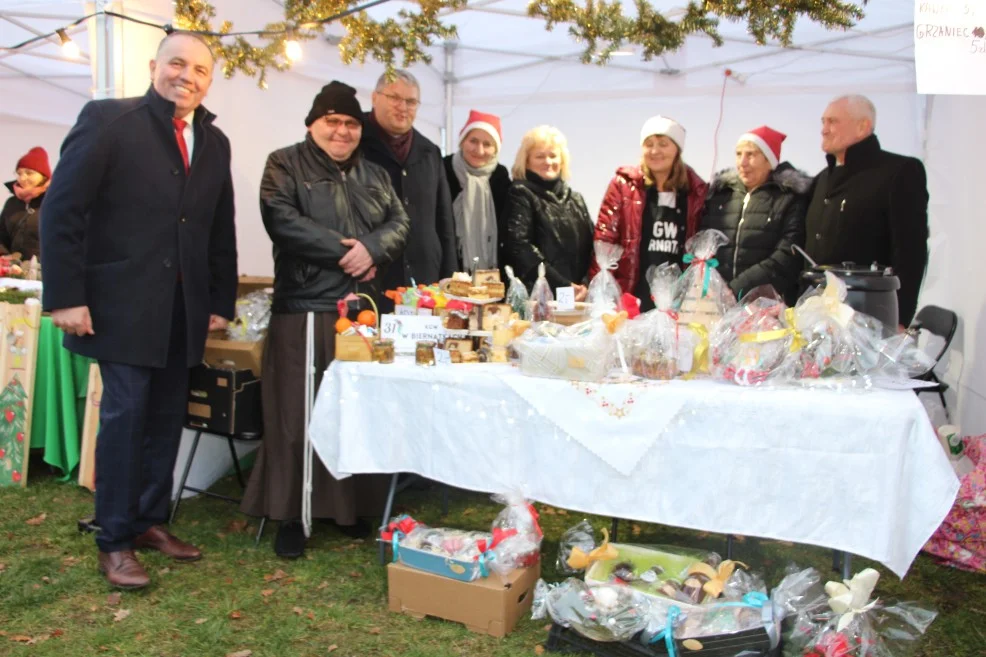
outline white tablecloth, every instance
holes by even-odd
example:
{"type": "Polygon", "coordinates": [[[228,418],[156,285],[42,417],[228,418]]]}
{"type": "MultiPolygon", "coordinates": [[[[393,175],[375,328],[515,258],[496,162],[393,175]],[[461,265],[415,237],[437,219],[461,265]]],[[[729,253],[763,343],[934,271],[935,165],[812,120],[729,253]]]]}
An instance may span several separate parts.
{"type": "Polygon", "coordinates": [[[959,484],[915,394],[905,391],[842,392],[796,388],[749,389],[712,381],[679,381],[645,384],[602,385],[523,377],[515,367],[499,364],[471,364],[424,368],[405,362],[387,364],[332,362],[318,392],[310,427],[315,450],[333,475],[340,478],[359,473],[413,472],[461,488],[492,492],[518,491],[531,499],[571,510],[715,532],[756,536],[824,546],[875,559],[901,576],[952,506],[959,484]]]}

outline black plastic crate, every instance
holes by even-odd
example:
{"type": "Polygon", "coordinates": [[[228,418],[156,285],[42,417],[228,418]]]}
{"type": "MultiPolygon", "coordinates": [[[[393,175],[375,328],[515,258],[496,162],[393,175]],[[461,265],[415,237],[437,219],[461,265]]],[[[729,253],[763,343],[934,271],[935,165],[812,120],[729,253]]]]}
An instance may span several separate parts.
{"type": "MultiPolygon", "coordinates": [[[[553,623],[545,646],[548,651],[567,653],[589,653],[598,657],[660,657],[668,655],[664,640],[645,646],[635,639],[627,642],[599,642],[584,637],[572,630],[553,623]]],[[[691,655],[706,657],[780,657],[780,646],[771,651],[769,638],[765,630],[759,628],[733,634],[705,637],[699,639],[703,647],[701,651],[687,650],[679,639],[675,641],[676,651],[680,657],[691,655]]]]}

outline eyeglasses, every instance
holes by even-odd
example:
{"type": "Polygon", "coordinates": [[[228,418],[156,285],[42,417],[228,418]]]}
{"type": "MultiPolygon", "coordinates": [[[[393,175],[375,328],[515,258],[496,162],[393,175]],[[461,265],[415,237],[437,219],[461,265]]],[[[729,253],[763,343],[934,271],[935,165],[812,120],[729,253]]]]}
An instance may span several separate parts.
{"type": "Polygon", "coordinates": [[[403,105],[410,109],[414,110],[420,105],[420,101],[418,99],[408,98],[404,98],[395,94],[384,93],[380,92],[381,95],[389,100],[391,104],[399,106],[403,105]]]}
{"type": "Polygon", "coordinates": [[[329,128],[336,129],[343,126],[350,130],[356,130],[361,128],[361,123],[353,119],[341,119],[328,116],[324,118],[325,123],[329,128]]]}

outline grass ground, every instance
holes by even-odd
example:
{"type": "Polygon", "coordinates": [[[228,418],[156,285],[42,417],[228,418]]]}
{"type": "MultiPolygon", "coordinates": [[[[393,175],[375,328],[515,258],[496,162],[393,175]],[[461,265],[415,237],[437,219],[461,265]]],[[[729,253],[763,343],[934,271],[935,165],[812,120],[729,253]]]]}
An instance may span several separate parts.
{"type": "MultiPolygon", "coordinates": [[[[271,549],[276,526],[269,528],[259,548],[254,548],[255,521],[248,522],[228,503],[203,498],[184,501],[173,532],[201,546],[206,556],[196,564],[178,565],[154,552],[141,557],[154,582],[144,591],[113,594],[97,571],[92,535],[79,535],[75,522],[93,511],[89,492],[46,476],[36,466],[28,489],[0,488],[0,655],[58,656],[109,655],[180,657],[404,656],[413,657],[535,655],[546,636],[545,622],[526,619],[504,640],[474,634],[457,624],[429,619],[420,621],[388,612],[385,570],[377,565],[375,543],[348,539],[330,526],[316,526],[306,558],[291,562],[278,559],[271,549]]],[[[920,556],[903,582],[881,567],[880,596],[922,601],[941,612],[915,653],[917,657],[978,657],[986,654],[986,578],[937,565],[929,558],[920,556]]],[[[403,492],[398,508],[429,524],[485,529],[499,509],[485,495],[453,490],[449,517],[441,519],[438,490],[403,492]]],[[[749,538],[736,546],[736,558],[760,567],[773,584],[786,564],[812,565],[831,575],[831,552],[818,548],[786,545],[749,538]]],[[[644,524],[631,527],[634,542],[670,544],[724,550],[724,537],[644,524]]],[[[544,573],[548,581],[560,579],[553,567],[559,535],[583,516],[542,506],[544,573]]],[[[216,487],[235,495],[236,484],[227,478],[216,487]]],[[[608,525],[608,519],[589,517],[597,529],[608,525]]],[[[874,564],[856,558],[854,569],[874,564]]]]}

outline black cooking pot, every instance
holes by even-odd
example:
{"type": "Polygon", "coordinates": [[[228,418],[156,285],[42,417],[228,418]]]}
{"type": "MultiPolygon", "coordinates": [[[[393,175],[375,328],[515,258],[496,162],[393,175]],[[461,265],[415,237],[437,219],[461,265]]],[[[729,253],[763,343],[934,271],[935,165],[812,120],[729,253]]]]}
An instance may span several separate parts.
{"type": "Polygon", "coordinates": [[[804,288],[825,283],[825,272],[831,272],[845,282],[847,289],[846,303],[855,310],[874,317],[882,322],[892,330],[897,327],[899,320],[899,313],[897,292],[900,287],[900,282],[891,269],[874,263],[869,267],[861,267],[851,262],[844,262],[838,265],[818,265],[802,273],[801,277],[804,288]]]}

